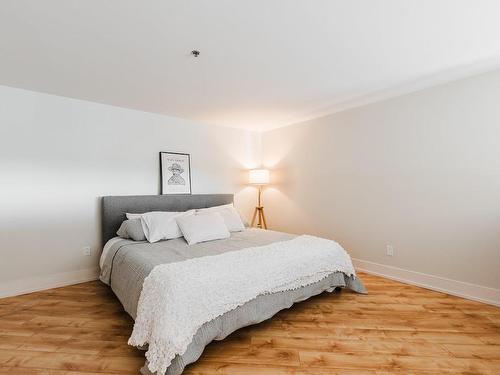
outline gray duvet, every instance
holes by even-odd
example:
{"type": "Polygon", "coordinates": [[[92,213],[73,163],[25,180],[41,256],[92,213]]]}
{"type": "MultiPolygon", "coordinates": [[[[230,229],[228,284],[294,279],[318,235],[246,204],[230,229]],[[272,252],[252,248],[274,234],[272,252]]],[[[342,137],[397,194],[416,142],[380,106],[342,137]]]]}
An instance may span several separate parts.
{"type": "MultiPolygon", "coordinates": [[[[274,242],[292,239],[294,235],[278,232],[255,229],[248,229],[241,232],[233,233],[229,239],[219,240],[188,246],[183,238],[159,242],[152,244],[145,242],[136,242],[129,240],[120,240],[111,247],[104,260],[100,277],[102,281],[110,286],[122,304],[125,310],[135,319],[137,311],[137,307],[144,280],[156,265],[177,262],[192,258],[219,254],[255,246],[263,246],[274,242]]],[[[214,340],[221,340],[239,328],[260,322],[269,318],[284,308],[288,308],[296,302],[302,301],[314,295],[327,291],[332,291],[337,287],[346,287],[360,293],[366,293],[366,289],[359,278],[348,277],[339,271],[331,274],[326,278],[316,283],[295,290],[276,293],[269,295],[262,295],[251,301],[203,325],[199,330],[185,353],[176,357],[167,371],[165,375],[176,375],[182,373],[186,365],[195,362],[201,355],[206,345],[214,340]]],[[[142,374],[146,375],[150,374],[146,364],[141,370],[142,374]]]]}

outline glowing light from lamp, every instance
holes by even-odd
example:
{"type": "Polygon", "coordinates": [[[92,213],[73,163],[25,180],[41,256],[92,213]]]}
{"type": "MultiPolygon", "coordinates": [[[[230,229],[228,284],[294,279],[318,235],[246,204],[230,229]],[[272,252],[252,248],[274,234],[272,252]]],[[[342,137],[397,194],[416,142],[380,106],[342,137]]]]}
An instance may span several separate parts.
{"type": "Polygon", "coordinates": [[[249,182],[250,184],[263,185],[268,184],[270,180],[270,173],[268,169],[254,169],[249,171],[249,182]]]}

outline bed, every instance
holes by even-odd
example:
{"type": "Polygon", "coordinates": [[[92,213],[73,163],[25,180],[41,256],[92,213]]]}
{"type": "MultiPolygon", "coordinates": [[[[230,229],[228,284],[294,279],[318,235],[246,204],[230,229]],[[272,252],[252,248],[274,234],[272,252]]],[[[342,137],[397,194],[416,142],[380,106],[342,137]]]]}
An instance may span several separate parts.
{"type": "MultiPolygon", "coordinates": [[[[231,238],[201,243],[188,246],[184,239],[180,238],[154,243],[143,241],[134,241],[118,238],[115,234],[122,221],[126,219],[125,213],[143,213],[151,211],[180,211],[224,205],[233,202],[233,196],[229,194],[211,194],[207,195],[172,196],[111,196],[102,198],[102,238],[105,245],[101,259],[101,281],[109,285],[129,315],[136,320],[140,295],[145,279],[157,265],[184,261],[188,259],[232,252],[254,247],[291,240],[297,236],[279,232],[249,228],[240,232],[232,233],[231,238]]],[[[320,281],[292,290],[260,295],[240,306],[202,325],[198,330],[184,353],[176,356],[166,371],[166,375],[180,375],[187,365],[196,361],[201,355],[206,345],[214,340],[221,340],[237,329],[269,319],[280,310],[291,307],[295,303],[326,291],[332,291],[338,288],[348,288],[359,293],[367,293],[360,279],[354,276],[348,276],[341,272],[333,272],[320,281]]],[[[142,375],[150,375],[147,359],[145,365],[141,370],[142,375]]]]}

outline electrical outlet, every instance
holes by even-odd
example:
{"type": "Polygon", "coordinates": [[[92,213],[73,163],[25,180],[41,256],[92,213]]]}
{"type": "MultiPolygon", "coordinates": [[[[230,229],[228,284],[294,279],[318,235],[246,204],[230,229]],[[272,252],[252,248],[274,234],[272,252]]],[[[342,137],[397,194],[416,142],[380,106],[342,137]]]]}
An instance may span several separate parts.
{"type": "Polygon", "coordinates": [[[392,245],[387,245],[386,248],[386,255],[389,256],[394,256],[394,249],[392,245]]]}
{"type": "Polygon", "coordinates": [[[91,248],[90,246],[86,246],[84,247],[83,248],[83,255],[86,256],[91,256],[91,248]]]}

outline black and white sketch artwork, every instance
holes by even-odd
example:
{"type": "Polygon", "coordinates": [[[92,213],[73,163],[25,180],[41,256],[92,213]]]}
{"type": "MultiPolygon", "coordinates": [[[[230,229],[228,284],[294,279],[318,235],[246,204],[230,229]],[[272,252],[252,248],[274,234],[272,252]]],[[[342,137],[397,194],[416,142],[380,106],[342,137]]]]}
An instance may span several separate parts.
{"type": "Polygon", "coordinates": [[[161,184],[161,194],[191,194],[190,158],[189,154],[166,152],[160,152],[160,162],[161,184]]]}

